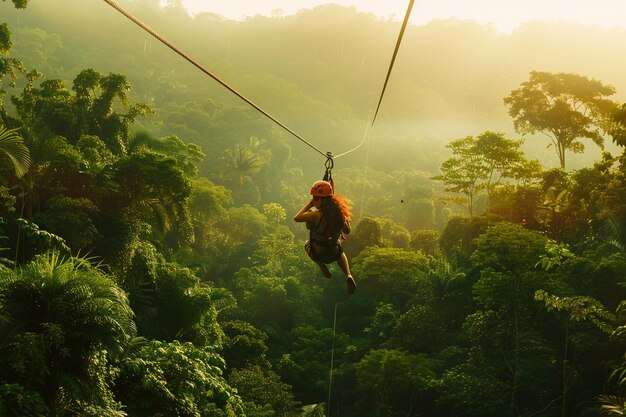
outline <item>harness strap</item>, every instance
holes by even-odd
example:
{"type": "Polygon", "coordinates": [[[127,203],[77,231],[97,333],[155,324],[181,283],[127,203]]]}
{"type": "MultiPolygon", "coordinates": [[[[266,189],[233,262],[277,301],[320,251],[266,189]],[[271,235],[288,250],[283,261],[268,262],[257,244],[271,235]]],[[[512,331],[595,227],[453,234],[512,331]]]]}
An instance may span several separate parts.
{"type": "Polygon", "coordinates": [[[335,238],[335,234],[333,234],[323,213],[320,211],[321,216],[319,220],[314,229],[311,229],[309,235],[309,241],[314,242],[327,247],[338,245],[339,240],[344,236],[341,230],[335,238]],[[319,240],[319,236],[320,232],[318,229],[321,223],[323,226],[323,232],[326,236],[326,239],[322,240],[319,240]],[[317,238],[316,240],[315,232],[317,232],[317,238]]]}

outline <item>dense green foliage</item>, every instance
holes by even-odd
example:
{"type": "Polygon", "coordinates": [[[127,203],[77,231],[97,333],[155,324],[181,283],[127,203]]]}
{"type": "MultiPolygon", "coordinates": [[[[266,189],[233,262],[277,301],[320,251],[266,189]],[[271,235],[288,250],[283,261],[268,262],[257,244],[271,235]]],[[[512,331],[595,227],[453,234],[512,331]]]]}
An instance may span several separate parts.
{"type": "MultiPolygon", "coordinates": [[[[306,190],[321,168],[304,147],[241,104],[213,88],[109,10],[73,0],[30,2],[0,3],[5,19],[21,18],[19,27],[0,25],[0,84],[0,233],[3,248],[0,269],[0,417],[138,416],[321,416],[542,417],[599,415],[600,411],[625,414],[626,197],[626,108],[604,98],[620,90],[569,72],[527,72],[513,81],[494,77],[491,84],[471,78],[462,82],[481,92],[481,101],[463,94],[433,68],[446,57],[426,48],[425,39],[435,37],[460,59],[487,45],[504,54],[503,37],[470,22],[434,23],[414,29],[403,47],[429,58],[433,67],[400,66],[393,79],[401,80],[412,99],[390,98],[381,116],[389,143],[372,153],[371,167],[349,161],[334,173],[338,192],[356,199],[354,228],[344,244],[359,290],[348,298],[337,266],[326,281],[303,251],[304,228],[287,220],[306,200],[306,190]],[[574,171],[564,171],[564,158],[551,165],[528,156],[524,141],[500,130],[498,118],[489,118],[505,97],[519,132],[550,130],[560,153],[583,151],[581,137],[601,144],[609,133],[615,150],[574,171]],[[494,124],[458,133],[439,127],[452,156],[440,156],[440,143],[424,146],[427,128],[407,133],[430,117],[444,119],[468,106],[494,124]],[[534,102],[540,83],[562,102],[560,113],[534,102]],[[565,106],[583,94],[595,117],[586,119],[565,106]],[[425,82],[416,84],[412,71],[425,82]]],[[[121,2],[181,41],[181,26],[197,37],[187,44],[268,106],[326,146],[360,134],[356,127],[376,89],[363,66],[394,37],[398,24],[331,4],[290,17],[254,18],[240,24],[207,14],[192,18],[174,1],[162,10],[156,0],[121,2]],[[336,46],[346,24],[355,32],[336,46]],[[199,38],[212,40],[208,52],[199,38]],[[278,49],[290,60],[277,59],[278,49]]],[[[532,42],[523,28],[511,37],[532,42]]]]}

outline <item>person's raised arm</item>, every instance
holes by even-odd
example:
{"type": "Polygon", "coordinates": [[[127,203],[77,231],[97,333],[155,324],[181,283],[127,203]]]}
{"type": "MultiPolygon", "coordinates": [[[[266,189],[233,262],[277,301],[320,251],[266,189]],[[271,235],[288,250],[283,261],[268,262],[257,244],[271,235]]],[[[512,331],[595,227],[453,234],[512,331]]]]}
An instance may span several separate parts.
{"type": "Polygon", "coordinates": [[[309,200],[311,201],[307,202],[294,217],[294,221],[299,222],[306,222],[310,221],[315,220],[319,217],[320,213],[317,211],[310,211],[314,206],[313,200],[309,200]]]}

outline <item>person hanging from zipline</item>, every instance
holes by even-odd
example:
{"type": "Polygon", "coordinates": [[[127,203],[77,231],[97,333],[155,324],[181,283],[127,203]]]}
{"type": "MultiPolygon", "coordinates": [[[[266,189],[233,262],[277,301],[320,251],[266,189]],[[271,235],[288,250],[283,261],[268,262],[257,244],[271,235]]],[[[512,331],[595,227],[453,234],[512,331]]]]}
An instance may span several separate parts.
{"type": "Polygon", "coordinates": [[[295,222],[306,222],[307,227],[310,231],[310,236],[305,245],[305,249],[310,258],[318,265],[324,277],[331,278],[332,274],[326,265],[336,261],[345,276],[348,294],[352,294],[356,289],[356,283],[351,274],[347,257],[342,248],[341,241],[350,231],[350,221],[352,217],[350,210],[350,200],[345,197],[334,194],[331,182],[321,180],[314,183],[310,189],[311,200],[304,205],[294,217],[295,222]]]}

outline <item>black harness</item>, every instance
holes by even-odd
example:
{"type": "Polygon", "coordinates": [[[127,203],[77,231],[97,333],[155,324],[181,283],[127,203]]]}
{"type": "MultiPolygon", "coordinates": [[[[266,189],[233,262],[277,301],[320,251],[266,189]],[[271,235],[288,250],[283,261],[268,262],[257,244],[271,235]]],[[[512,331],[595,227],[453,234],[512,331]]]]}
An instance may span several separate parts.
{"type": "Polygon", "coordinates": [[[328,222],[322,211],[321,214],[321,218],[315,227],[310,230],[309,240],[305,243],[305,249],[310,258],[316,262],[319,262],[327,264],[336,261],[341,257],[343,250],[340,242],[341,236],[341,228],[334,233],[329,226],[328,222]]]}

